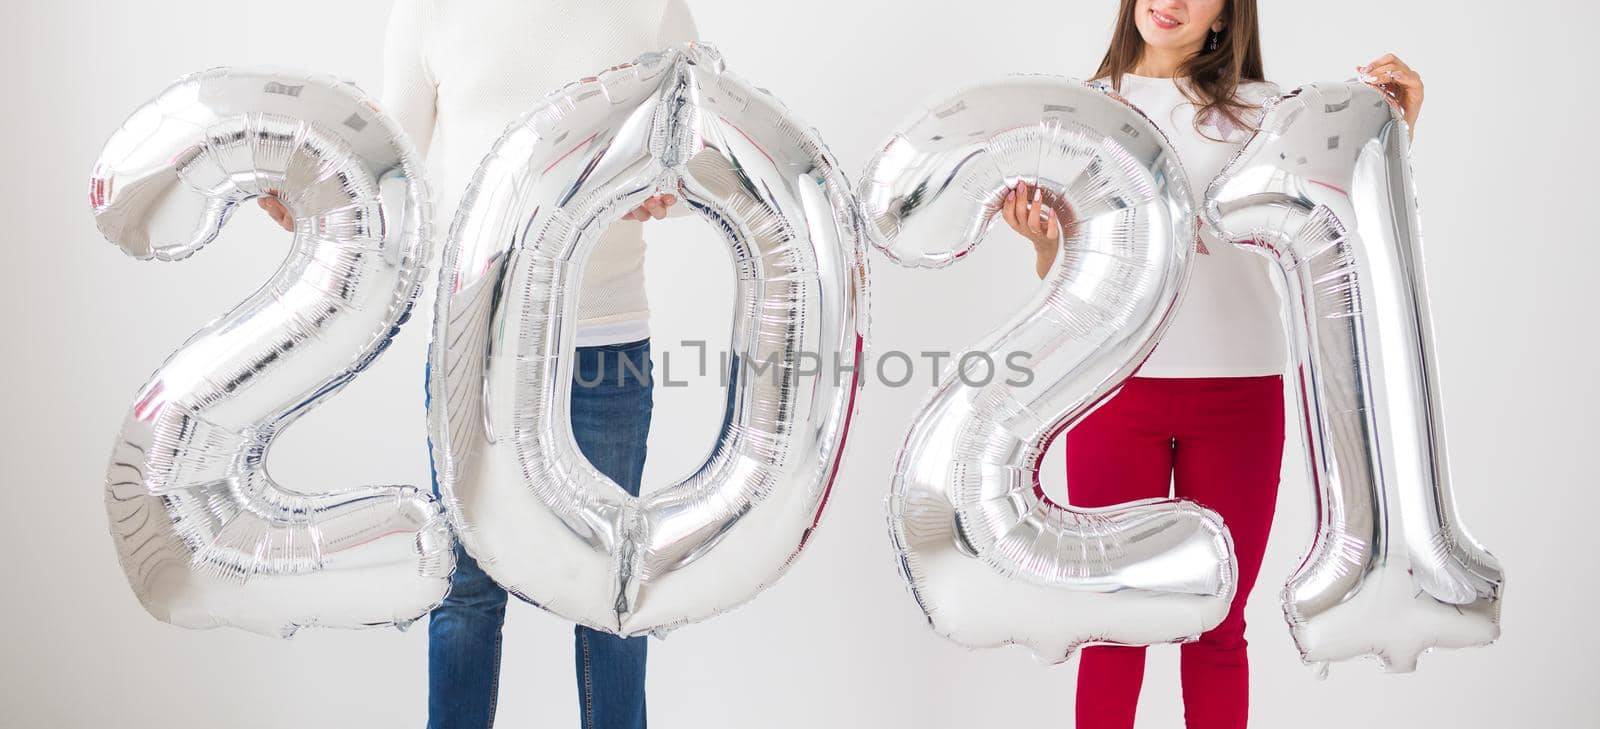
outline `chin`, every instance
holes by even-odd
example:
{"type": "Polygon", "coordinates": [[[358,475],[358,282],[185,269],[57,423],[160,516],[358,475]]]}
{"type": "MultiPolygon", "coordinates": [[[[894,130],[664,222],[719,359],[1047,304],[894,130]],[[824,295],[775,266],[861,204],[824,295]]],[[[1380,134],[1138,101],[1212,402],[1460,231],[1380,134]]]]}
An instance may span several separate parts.
{"type": "Polygon", "coordinates": [[[1141,36],[1147,46],[1163,50],[1179,50],[1189,47],[1190,43],[1167,34],[1158,33],[1141,36]]]}
{"type": "Polygon", "coordinates": [[[1153,27],[1149,27],[1142,24],[1137,26],[1144,44],[1165,50],[1185,47],[1187,42],[1181,36],[1177,29],[1169,30],[1153,27]]]}

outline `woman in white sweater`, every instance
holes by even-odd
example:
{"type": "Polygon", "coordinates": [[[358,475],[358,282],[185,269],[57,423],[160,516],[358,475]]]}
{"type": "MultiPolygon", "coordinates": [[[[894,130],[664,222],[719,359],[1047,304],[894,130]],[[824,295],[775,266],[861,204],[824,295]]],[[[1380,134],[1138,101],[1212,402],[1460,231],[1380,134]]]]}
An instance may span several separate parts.
{"type": "MultiPolygon", "coordinates": [[[[1288,357],[1267,258],[1216,239],[1203,230],[1187,292],[1157,348],[1115,396],[1076,425],[1066,436],[1068,496],[1074,506],[1095,507],[1176,493],[1220,512],[1233,536],[1239,571],[1234,601],[1222,624],[1181,648],[1181,679],[1187,726],[1193,729],[1244,729],[1247,721],[1248,675],[1243,609],[1260,568],[1274,511],[1285,432],[1282,374],[1288,357]]],[[[1255,0],[1122,0],[1111,44],[1094,78],[1109,82],[1164,132],[1182,161],[1197,204],[1212,179],[1249,138],[1259,120],[1261,103],[1277,89],[1264,80],[1255,0]]],[[[1096,646],[1081,651],[1075,725],[1081,729],[1132,729],[1146,657],[1144,647],[1096,646]]],[[[1003,206],[1006,222],[1036,245],[1036,270],[1042,278],[1056,261],[1064,230],[1026,184],[1019,184],[1003,206]]],[[[1385,56],[1359,68],[1364,78],[1388,92],[1413,128],[1424,96],[1420,77],[1397,57],[1385,56]]]]}
{"type": "MultiPolygon", "coordinates": [[[[445,231],[479,163],[505,129],[552,89],[646,53],[696,39],[695,23],[682,0],[396,0],[385,43],[383,103],[426,159],[438,231],[445,231]]],[[[585,265],[580,298],[571,418],[578,446],[594,465],[633,494],[638,495],[652,405],[648,318],[643,276],[643,220],[663,217],[674,196],[655,196],[605,233],[585,265]]],[[[447,600],[429,616],[429,729],[492,726],[497,695],[501,637],[507,594],[458,548],[458,565],[447,600]]],[[[625,639],[577,625],[574,652],[584,729],[644,729],[646,637],[625,639]]],[[[261,206],[283,226],[292,230],[295,223],[277,200],[262,197],[261,206]]]]}

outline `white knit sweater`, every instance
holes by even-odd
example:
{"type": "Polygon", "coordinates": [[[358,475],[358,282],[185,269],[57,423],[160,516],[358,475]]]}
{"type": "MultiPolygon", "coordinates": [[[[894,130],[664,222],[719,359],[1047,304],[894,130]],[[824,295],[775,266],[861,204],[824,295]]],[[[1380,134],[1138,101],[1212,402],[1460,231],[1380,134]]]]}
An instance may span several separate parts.
{"type": "MultiPolygon", "coordinates": [[[[395,0],[385,43],[383,102],[426,159],[435,205],[436,242],[442,244],[458,203],[478,165],[505,130],[549,91],[645,53],[696,39],[696,28],[683,0],[395,0]]],[[[644,288],[642,223],[621,220],[605,232],[585,266],[579,305],[578,346],[589,346],[638,340],[648,336],[648,307],[644,288]]]]}
{"type": "MultiPolygon", "coordinates": [[[[1273,265],[1262,255],[1216,239],[1203,225],[1200,232],[1204,255],[1196,256],[1186,293],[1161,341],[1136,374],[1145,377],[1242,377],[1283,374],[1287,365],[1287,352],[1278,296],[1273,283],[1273,265]]],[[[1208,185],[1250,137],[1252,130],[1233,123],[1220,114],[1197,120],[1195,105],[1184,96],[1181,85],[1188,81],[1123,74],[1119,93],[1142,110],[1171,141],[1185,169],[1197,211],[1208,185]]],[[[1240,86],[1238,100],[1256,107],[1278,90],[1273,84],[1254,82],[1240,86]]],[[[1256,111],[1245,121],[1253,126],[1261,115],[1256,111]]]]}

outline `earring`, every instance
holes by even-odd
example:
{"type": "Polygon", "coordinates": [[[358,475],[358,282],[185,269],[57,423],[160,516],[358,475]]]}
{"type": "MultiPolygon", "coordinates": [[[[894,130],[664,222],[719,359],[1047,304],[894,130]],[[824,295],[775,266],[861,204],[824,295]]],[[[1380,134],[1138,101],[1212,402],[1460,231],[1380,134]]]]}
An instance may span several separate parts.
{"type": "Polygon", "coordinates": [[[1220,43],[1220,31],[1212,31],[1208,43],[1208,51],[1214,51],[1218,50],[1220,43]]]}

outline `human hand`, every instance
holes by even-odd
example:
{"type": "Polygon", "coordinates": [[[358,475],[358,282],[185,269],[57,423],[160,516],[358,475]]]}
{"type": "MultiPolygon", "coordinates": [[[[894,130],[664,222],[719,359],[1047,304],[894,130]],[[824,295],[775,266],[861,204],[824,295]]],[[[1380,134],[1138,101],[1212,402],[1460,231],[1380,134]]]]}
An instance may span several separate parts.
{"type": "Polygon", "coordinates": [[[259,206],[266,211],[270,218],[280,226],[291,233],[295,230],[295,221],[285,205],[274,196],[262,196],[256,198],[259,206]]]}
{"type": "Polygon", "coordinates": [[[644,201],[639,207],[625,215],[624,219],[642,222],[653,218],[659,220],[666,216],[668,208],[677,202],[676,196],[671,194],[653,195],[644,201]]]}
{"type": "Polygon", "coordinates": [[[1424,97],[1424,87],[1420,75],[1402,60],[1392,54],[1386,54],[1365,65],[1357,67],[1362,81],[1383,91],[1400,109],[1413,135],[1424,97]]]}
{"type": "Polygon", "coordinates": [[[1001,212],[1007,224],[1015,231],[1033,243],[1036,254],[1036,271],[1042,279],[1055,260],[1064,233],[1070,237],[1074,222],[1070,220],[1063,224],[1052,207],[1046,204],[1042,190],[1038,187],[1019,181],[1004,197],[1001,204],[1001,212]]]}

